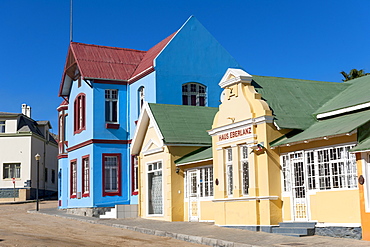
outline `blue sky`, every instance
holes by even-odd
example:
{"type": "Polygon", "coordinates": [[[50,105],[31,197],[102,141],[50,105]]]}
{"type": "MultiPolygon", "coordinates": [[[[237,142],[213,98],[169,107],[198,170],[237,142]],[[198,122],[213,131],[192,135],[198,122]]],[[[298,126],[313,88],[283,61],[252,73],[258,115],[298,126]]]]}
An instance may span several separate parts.
{"type": "MultiPolygon", "coordinates": [[[[74,20],[73,41],[94,44],[147,50],[182,26],[190,15],[194,15],[215,37],[244,68],[249,74],[340,82],[342,78],[340,71],[348,71],[353,68],[360,69],[370,72],[370,19],[368,14],[370,0],[313,0],[307,1],[285,0],[190,0],[186,1],[164,0],[129,1],[125,0],[73,0],[74,20]]],[[[63,99],[57,97],[69,43],[69,28],[70,0],[0,0],[1,49],[0,70],[1,74],[0,111],[11,112],[20,112],[22,102],[32,106],[32,117],[37,120],[51,120],[53,132],[57,132],[57,108],[63,99]]]]}

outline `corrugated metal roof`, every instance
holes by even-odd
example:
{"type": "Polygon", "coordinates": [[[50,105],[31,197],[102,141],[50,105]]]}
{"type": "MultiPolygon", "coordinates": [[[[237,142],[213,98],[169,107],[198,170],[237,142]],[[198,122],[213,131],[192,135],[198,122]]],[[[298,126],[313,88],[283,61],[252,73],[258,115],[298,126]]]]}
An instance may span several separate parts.
{"type": "Polygon", "coordinates": [[[261,94],[264,101],[266,101],[272,110],[275,117],[275,121],[280,128],[301,129],[306,129],[315,122],[315,119],[313,113],[326,102],[348,87],[350,85],[343,83],[326,82],[274,77],[260,76],[253,75],[253,79],[252,84],[257,92],[261,94]]]}
{"type": "Polygon", "coordinates": [[[269,144],[272,146],[278,146],[286,144],[301,142],[319,138],[334,136],[349,133],[355,130],[360,126],[369,121],[370,121],[370,110],[364,111],[350,114],[336,117],[319,121],[310,126],[309,128],[298,134],[290,138],[282,139],[269,144]]]}
{"type": "Polygon", "coordinates": [[[176,33],[177,32],[175,32],[163,40],[153,47],[147,52],[137,68],[134,72],[131,77],[132,82],[138,79],[134,77],[136,77],[141,73],[150,68],[154,66],[153,62],[154,60],[157,56],[163,49],[168,43],[176,33]]]}
{"type": "Polygon", "coordinates": [[[203,147],[201,148],[196,150],[176,160],[175,159],[175,164],[179,165],[183,165],[185,164],[198,162],[212,159],[213,157],[212,151],[212,147],[203,147]]]}
{"type": "Polygon", "coordinates": [[[71,49],[83,78],[95,79],[118,80],[125,81],[129,79],[139,64],[146,52],[137,50],[113,47],[102,46],[71,42],[71,49]]]}
{"type": "Polygon", "coordinates": [[[314,113],[324,113],[336,110],[358,105],[365,103],[370,102],[370,98],[369,94],[370,88],[370,75],[357,78],[341,84],[344,84],[348,86],[348,88],[327,102],[314,113]]]}
{"type": "Polygon", "coordinates": [[[191,144],[195,146],[200,145],[212,145],[211,137],[206,130],[211,130],[214,117],[219,108],[197,106],[175,105],[156,104],[150,103],[149,106],[157,124],[164,138],[164,142],[167,144],[191,144]]]}

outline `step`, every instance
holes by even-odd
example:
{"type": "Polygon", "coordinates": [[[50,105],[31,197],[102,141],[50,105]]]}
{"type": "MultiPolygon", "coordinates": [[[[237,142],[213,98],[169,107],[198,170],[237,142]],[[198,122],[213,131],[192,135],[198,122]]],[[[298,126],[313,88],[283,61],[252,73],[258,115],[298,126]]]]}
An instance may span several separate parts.
{"type": "Polygon", "coordinates": [[[311,228],[315,227],[316,223],[317,222],[280,222],[279,225],[279,227],[304,227],[311,228]]]}
{"type": "Polygon", "coordinates": [[[117,208],[112,208],[111,211],[104,212],[106,213],[104,214],[99,216],[99,218],[106,219],[113,219],[117,218],[116,209],[117,208]]]}
{"type": "Polygon", "coordinates": [[[315,231],[315,228],[297,227],[276,227],[278,228],[273,228],[272,231],[273,233],[284,234],[289,234],[306,235],[314,235],[315,231]]]}

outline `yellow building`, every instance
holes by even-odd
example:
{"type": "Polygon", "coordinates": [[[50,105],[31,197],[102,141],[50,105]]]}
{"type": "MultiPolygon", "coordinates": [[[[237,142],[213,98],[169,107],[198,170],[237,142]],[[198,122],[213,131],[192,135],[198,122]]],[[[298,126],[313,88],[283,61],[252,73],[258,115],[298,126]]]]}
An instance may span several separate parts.
{"type": "Polygon", "coordinates": [[[370,238],[369,210],[370,192],[366,181],[370,181],[368,169],[370,144],[368,127],[370,119],[369,102],[365,89],[370,86],[370,75],[344,83],[337,83],[257,76],[252,76],[240,69],[228,69],[219,84],[223,89],[219,109],[203,107],[171,106],[148,104],[141,115],[132,146],[132,154],[137,155],[140,173],[140,213],[141,217],[174,221],[213,221],[216,225],[291,235],[310,235],[314,234],[340,237],[361,238],[361,224],[364,238],[370,238]],[[162,192],[161,213],[154,213],[153,197],[159,199],[151,191],[162,192]],[[161,174],[162,191],[154,182],[156,174],[161,174]],[[363,178],[358,185],[358,175],[363,178]]]}
{"type": "Polygon", "coordinates": [[[206,131],[211,128],[213,118],[218,109],[209,107],[185,106],[150,104],[146,103],[140,116],[132,145],[131,152],[137,161],[139,173],[139,216],[144,218],[171,221],[206,221],[213,220],[212,202],[213,196],[213,172],[211,152],[211,138],[206,131]],[[189,153],[193,158],[188,159],[189,153]],[[195,202],[189,205],[188,201],[195,202]],[[203,159],[204,155],[209,156],[203,159]]]}

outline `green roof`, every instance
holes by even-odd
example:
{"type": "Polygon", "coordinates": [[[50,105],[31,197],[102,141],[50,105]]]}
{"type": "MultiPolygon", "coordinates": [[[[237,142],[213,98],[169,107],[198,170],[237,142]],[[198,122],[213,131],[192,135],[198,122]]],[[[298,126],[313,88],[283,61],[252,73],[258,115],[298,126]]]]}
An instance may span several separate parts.
{"type": "Polygon", "coordinates": [[[370,150],[370,135],[369,137],[361,142],[355,147],[350,150],[350,152],[357,152],[370,150]]]}
{"type": "Polygon", "coordinates": [[[212,127],[214,117],[219,108],[196,106],[173,105],[161,104],[156,104],[150,103],[149,106],[157,124],[164,138],[164,142],[167,144],[182,144],[203,145],[211,145],[212,141],[210,136],[207,131],[211,129],[212,127]]]}
{"type": "Polygon", "coordinates": [[[201,148],[196,150],[176,160],[175,159],[175,164],[182,165],[180,164],[185,164],[198,162],[200,161],[209,160],[213,158],[212,151],[212,147],[203,147],[201,148]]]}
{"type": "Polygon", "coordinates": [[[349,133],[355,130],[360,126],[364,124],[370,120],[370,110],[366,110],[368,111],[363,111],[346,115],[339,116],[337,117],[319,121],[310,126],[309,128],[300,133],[289,138],[281,138],[269,144],[272,146],[277,146],[296,142],[300,142],[313,139],[327,137],[349,133]]]}
{"type": "Polygon", "coordinates": [[[348,87],[350,84],[344,83],[326,82],[284,78],[260,76],[253,75],[253,79],[252,84],[257,92],[261,94],[263,99],[266,101],[272,110],[275,117],[275,121],[279,128],[302,129],[306,129],[316,121],[313,115],[314,112],[326,102],[348,87]]]}
{"type": "Polygon", "coordinates": [[[349,82],[341,83],[347,85],[347,89],[340,93],[338,95],[327,102],[314,113],[323,113],[332,111],[349,107],[365,103],[370,102],[369,92],[370,90],[370,75],[368,75],[348,81],[349,82]]]}

